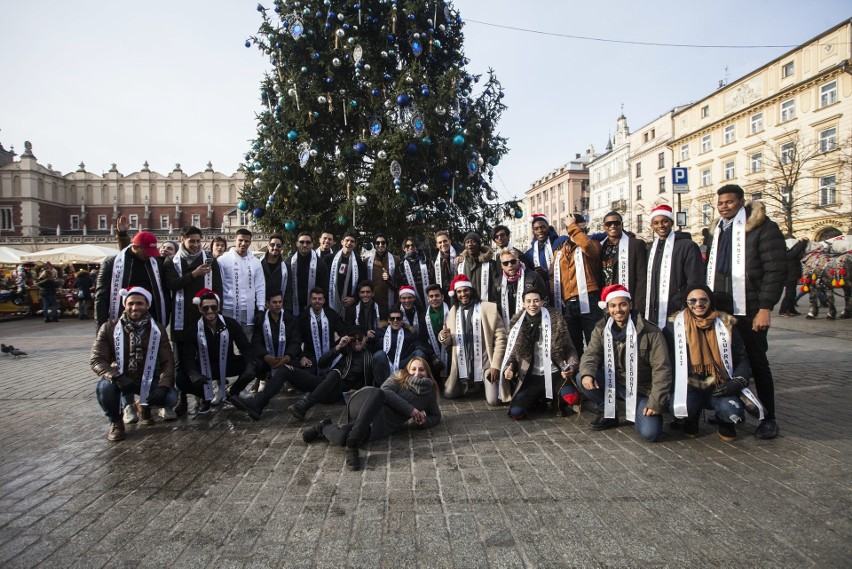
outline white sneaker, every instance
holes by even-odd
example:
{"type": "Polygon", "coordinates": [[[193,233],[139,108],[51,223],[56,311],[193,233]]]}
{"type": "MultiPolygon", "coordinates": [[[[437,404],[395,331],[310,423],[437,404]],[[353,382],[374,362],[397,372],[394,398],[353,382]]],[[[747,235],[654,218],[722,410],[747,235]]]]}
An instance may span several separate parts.
{"type": "Polygon", "coordinates": [[[173,409],[168,407],[164,407],[159,409],[158,414],[163,420],[168,421],[177,420],[177,415],[173,409]]]}
{"type": "Polygon", "coordinates": [[[220,405],[224,399],[224,393],[218,390],[214,397],[211,401],[211,405],[216,406],[220,405]]]}
{"type": "Polygon", "coordinates": [[[138,422],[139,417],[134,405],[127,405],[124,409],[123,418],[123,422],[129,424],[138,422]]]}
{"type": "Polygon", "coordinates": [[[267,382],[265,381],[267,380],[261,380],[259,384],[258,391],[259,392],[261,392],[265,390],[267,382]]]}

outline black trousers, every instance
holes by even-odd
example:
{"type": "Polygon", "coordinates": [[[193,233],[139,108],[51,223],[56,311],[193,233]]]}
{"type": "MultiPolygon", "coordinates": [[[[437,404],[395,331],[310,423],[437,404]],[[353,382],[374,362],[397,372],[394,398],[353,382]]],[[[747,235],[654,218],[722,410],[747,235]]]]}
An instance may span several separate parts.
{"type": "Polygon", "coordinates": [[[738,315],[736,325],[743,339],[751,368],[758,397],[766,410],[766,419],[775,419],[774,383],[767,355],[768,345],[768,330],[762,330],[755,332],[752,328],[754,318],[738,315]]]}
{"type": "Polygon", "coordinates": [[[332,424],[326,425],[323,429],[323,435],[330,443],[345,447],[348,439],[352,438],[359,442],[370,441],[371,425],[376,418],[384,412],[385,395],[380,388],[366,387],[355,393],[349,403],[348,410],[349,422],[339,426],[332,424]]]}
{"type": "MultiPolygon", "coordinates": [[[[176,374],[175,380],[178,388],[182,392],[204,398],[204,384],[196,384],[189,380],[188,374],[183,373],[181,374],[176,374]]],[[[226,377],[240,376],[240,380],[245,374],[247,367],[251,362],[247,364],[242,356],[238,355],[233,358],[228,360],[226,368],[226,377]]],[[[210,364],[218,367],[218,361],[210,364]]],[[[250,373],[253,374],[253,367],[250,373]]]]}

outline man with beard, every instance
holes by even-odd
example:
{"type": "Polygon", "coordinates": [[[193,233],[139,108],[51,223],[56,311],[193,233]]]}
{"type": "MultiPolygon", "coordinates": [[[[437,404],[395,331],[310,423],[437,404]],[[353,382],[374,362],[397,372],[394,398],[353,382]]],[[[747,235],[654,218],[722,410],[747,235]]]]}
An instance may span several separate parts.
{"type": "Polygon", "coordinates": [[[397,267],[393,275],[393,279],[389,282],[390,286],[398,290],[404,285],[411,287],[415,292],[418,302],[423,307],[426,303],[426,295],[425,290],[431,282],[429,269],[424,255],[419,249],[414,238],[408,237],[403,242],[404,257],[397,267]]]}
{"type": "Polygon", "coordinates": [[[617,427],[619,423],[616,412],[616,397],[626,400],[626,419],[635,423],[636,430],[646,441],[655,442],[661,436],[663,422],[662,415],[667,409],[672,383],[672,370],[667,343],[660,329],[633,309],[629,291],[621,285],[612,285],[603,290],[601,305],[607,309],[609,318],[601,319],[595,327],[591,340],[580,362],[581,391],[598,407],[598,414],[590,429],[597,431],[617,427]]]}
{"type": "Polygon", "coordinates": [[[152,298],[150,292],[140,287],[133,287],[119,291],[123,304],[123,312],[119,319],[106,322],[100,326],[91,354],[91,368],[100,378],[96,390],[98,402],[111,423],[107,439],[114,442],[125,440],[125,429],[122,417],[122,399],[131,400],[138,394],[140,399],[137,409],[143,425],[152,425],[150,406],[173,407],[177,401],[177,394],[173,388],[174,374],[174,356],[170,347],[165,327],[152,319],[148,311],[152,298]]]}
{"type": "Polygon", "coordinates": [[[374,298],[373,287],[370,281],[366,280],[359,283],[358,290],[359,302],[353,306],[347,309],[345,321],[346,325],[357,325],[363,327],[367,332],[368,339],[372,340],[380,326],[381,319],[379,306],[374,298]]]}
{"type": "Polygon", "coordinates": [[[451,282],[457,273],[456,264],[457,253],[451,242],[450,236],[448,232],[444,230],[440,230],[435,235],[436,246],[438,253],[434,262],[433,273],[436,283],[440,286],[443,293],[446,297],[451,282]]]}
{"type": "Polygon", "coordinates": [[[285,307],[290,310],[293,316],[298,316],[309,304],[309,292],[315,288],[324,286],[328,281],[328,267],[319,257],[312,247],[312,238],[309,232],[303,231],[298,234],[296,243],[297,251],[286,260],[289,268],[289,282],[288,293],[285,297],[285,307]]]}
{"type": "Polygon", "coordinates": [[[364,259],[367,273],[366,279],[372,283],[374,300],[378,304],[381,319],[386,319],[389,308],[396,304],[396,294],[394,289],[389,286],[389,282],[399,263],[399,259],[389,252],[388,240],[384,233],[376,233],[374,240],[374,249],[364,259]]]}
{"type": "Polygon", "coordinates": [[[495,284],[498,274],[497,264],[493,257],[493,251],[488,247],[482,245],[480,236],[473,231],[466,235],[464,242],[465,250],[459,255],[458,274],[464,274],[476,289],[482,300],[493,302],[497,297],[495,284]]]}
{"type": "MultiPolygon", "coordinates": [[[[171,333],[172,345],[175,356],[175,374],[178,379],[177,383],[181,385],[185,384],[185,348],[184,344],[187,339],[194,341],[197,322],[200,316],[197,306],[191,301],[201,289],[210,289],[221,295],[222,279],[217,261],[208,253],[201,250],[202,233],[198,227],[188,226],[181,230],[181,242],[176,255],[164,262],[164,282],[173,295],[173,316],[171,320],[171,333]]],[[[187,393],[181,390],[178,406],[173,411],[179,416],[185,415],[187,411],[187,393]]]]}
{"type": "Polygon", "coordinates": [[[251,333],[256,314],[260,313],[264,310],[266,291],[263,269],[260,262],[252,253],[250,249],[252,234],[249,230],[242,228],[237,230],[235,247],[217,259],[222,272],[224,304],[220,307],[222,314],[237,321],[243,328],[244,335],[248,337],[251,333]]]}
{"type": "MultiPolygon", "coordinates": [[[[281,291],[282,298],[287,296],[288,288],[289,270],[283,256],[283,237],[278,234],[274,234],[269,237],[269,241],[264,256],[261,260],[261,265],[263,272],[267,297],[271,296],[271,291],[281,291]]],[[[290,308],[288,305],[283,308],[289,312],[290,308]]]]}
{"type": "Polygon", "coordinates": [[[341,242],[341,249],[332,257],[327,255],[326,260],[329,271],[327,286],[329,307],[336,312],[343,318],[346,310],[357,302],[357,287],[360,279],[366,276],[366,270],[355,252],[357,242],[355,232],[346,232],[341,242]]]}
{"type": "Polygon", "coordinates": [[[399,307],[403,317],[403,323],[412,328],[416,337],[420,340],[425,341],[425,330],[422,329],[421,323],[423,316],[424,310],[417,302],[414,290],[412,287],[405,285],[400,288],[399,293],[400,303],[399,307]]]}
{"type": "Polygon", "coordinates": [[[506,331],[494,303],[481,301],[470,280],[464,275],[458,275],[451,284],[455,302],[447,316],[438,340],[446,347],[452,347],[450,373],[445,384],[444,396],[449,399],[455,399],[472,390],[479,391],[485,380],[485,394],[488,405],[497,405],[499,388],[499,368],[502,362],[506,346],[506,331]]]}
{"type": "Polygon", "coordinates": [[[567,236],[559,236],[557,232],[550,224],[546,216],[542,214],[534,214],[531,221],[533,237],[530,248],[524,253],[527,261],[549,286],[552,280],[552,271],[554,255],[561,247],[567,236]]]}
{"type": "Polygon", "coordinates": [[[601,250],[597,273],[598,286],[602,288],[615,284],[623,284],[631,293],[635,306],[645,307],[647,270],[647,248],[645,242],[624,232],[622,216],[617,212],[613,211],[605,214],[603,222],[606,238],[601,241],[601,250]]]}
{"type": "Polygon", "coordinates": [[[336,335],[343,336],[345,331],[345,325],[337,313],[325,306],[325,292],[320,288],[315,288],[310,291],[310,307],[306,310],[302,311],[298,318],[299,330],[303,343],[302,357],[299,362],[301,368],[318,375],[324,375],[327,370],[317,367],[321,357],[333,347],[336,335]]]}
{"type": "Polygon", "coordinates": [[[502,269],[497,297],[499,298],[498,309],[505,325],[508,330],[510,320],[518,313],[523,310],[523,292],[532,289],[538,291],[541,300],[545,303],[548,298],[548,287],[536,272],[527,270],[518,257],[518,249],[510,248],[504,248],[499,251],[502,269]]]}
{"type": "Polygon", "coordinates": [[[398,370],[406,367],[410,359],[414,357],[424,357],[425,353],[412,327],[404,324],[401,310],[397,307],[390,310],[387,325],[378,331],[373,349],[378,348],[373,354],[373,385],[377,387],[381,386],[385,380],[398,370]]]}

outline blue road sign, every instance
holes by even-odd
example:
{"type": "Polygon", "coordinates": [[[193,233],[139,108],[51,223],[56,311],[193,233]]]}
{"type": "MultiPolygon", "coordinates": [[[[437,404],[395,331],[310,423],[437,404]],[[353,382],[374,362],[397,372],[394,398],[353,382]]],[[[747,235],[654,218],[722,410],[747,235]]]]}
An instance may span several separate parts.
{"type": "Polygon", "coordinates": [[[672,169],[672,178],[673,184],[678,185],[688,185],[688,179],[687,168],[683,167],[676,167],[672,169]]]}

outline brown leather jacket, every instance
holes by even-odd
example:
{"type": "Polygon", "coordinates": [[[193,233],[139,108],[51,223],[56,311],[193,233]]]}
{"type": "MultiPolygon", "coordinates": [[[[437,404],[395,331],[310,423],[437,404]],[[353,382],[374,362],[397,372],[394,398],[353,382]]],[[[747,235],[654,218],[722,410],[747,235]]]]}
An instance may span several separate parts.
{"type": "MultiPolygon", "coordinates": [[[[111,381],[119,375],[113,343],[113,334],[118,321],[109,320],[99,328],[91,353],[91,367],[98,377],[111,381]]],[[[155,374],[159,374],[159,385],[171,388],[174,383],[174,373],[175,367],[174,356],[166,329],[160,324],[152,320],[152,324],[158,326],[161,334],[157,356],[158,361],[155,370],[155,374]]],[[[144,369],[144,365],[139,365],[136,372],[125,372],[126,376],[141,384],[142,374],[144,369]]],[[[150,331],[144,334],[142,342],[147,346],[150,336],[150,331]]],[[[129,353],[129,338],[125,334],[125,354],[129,353]]]]}

